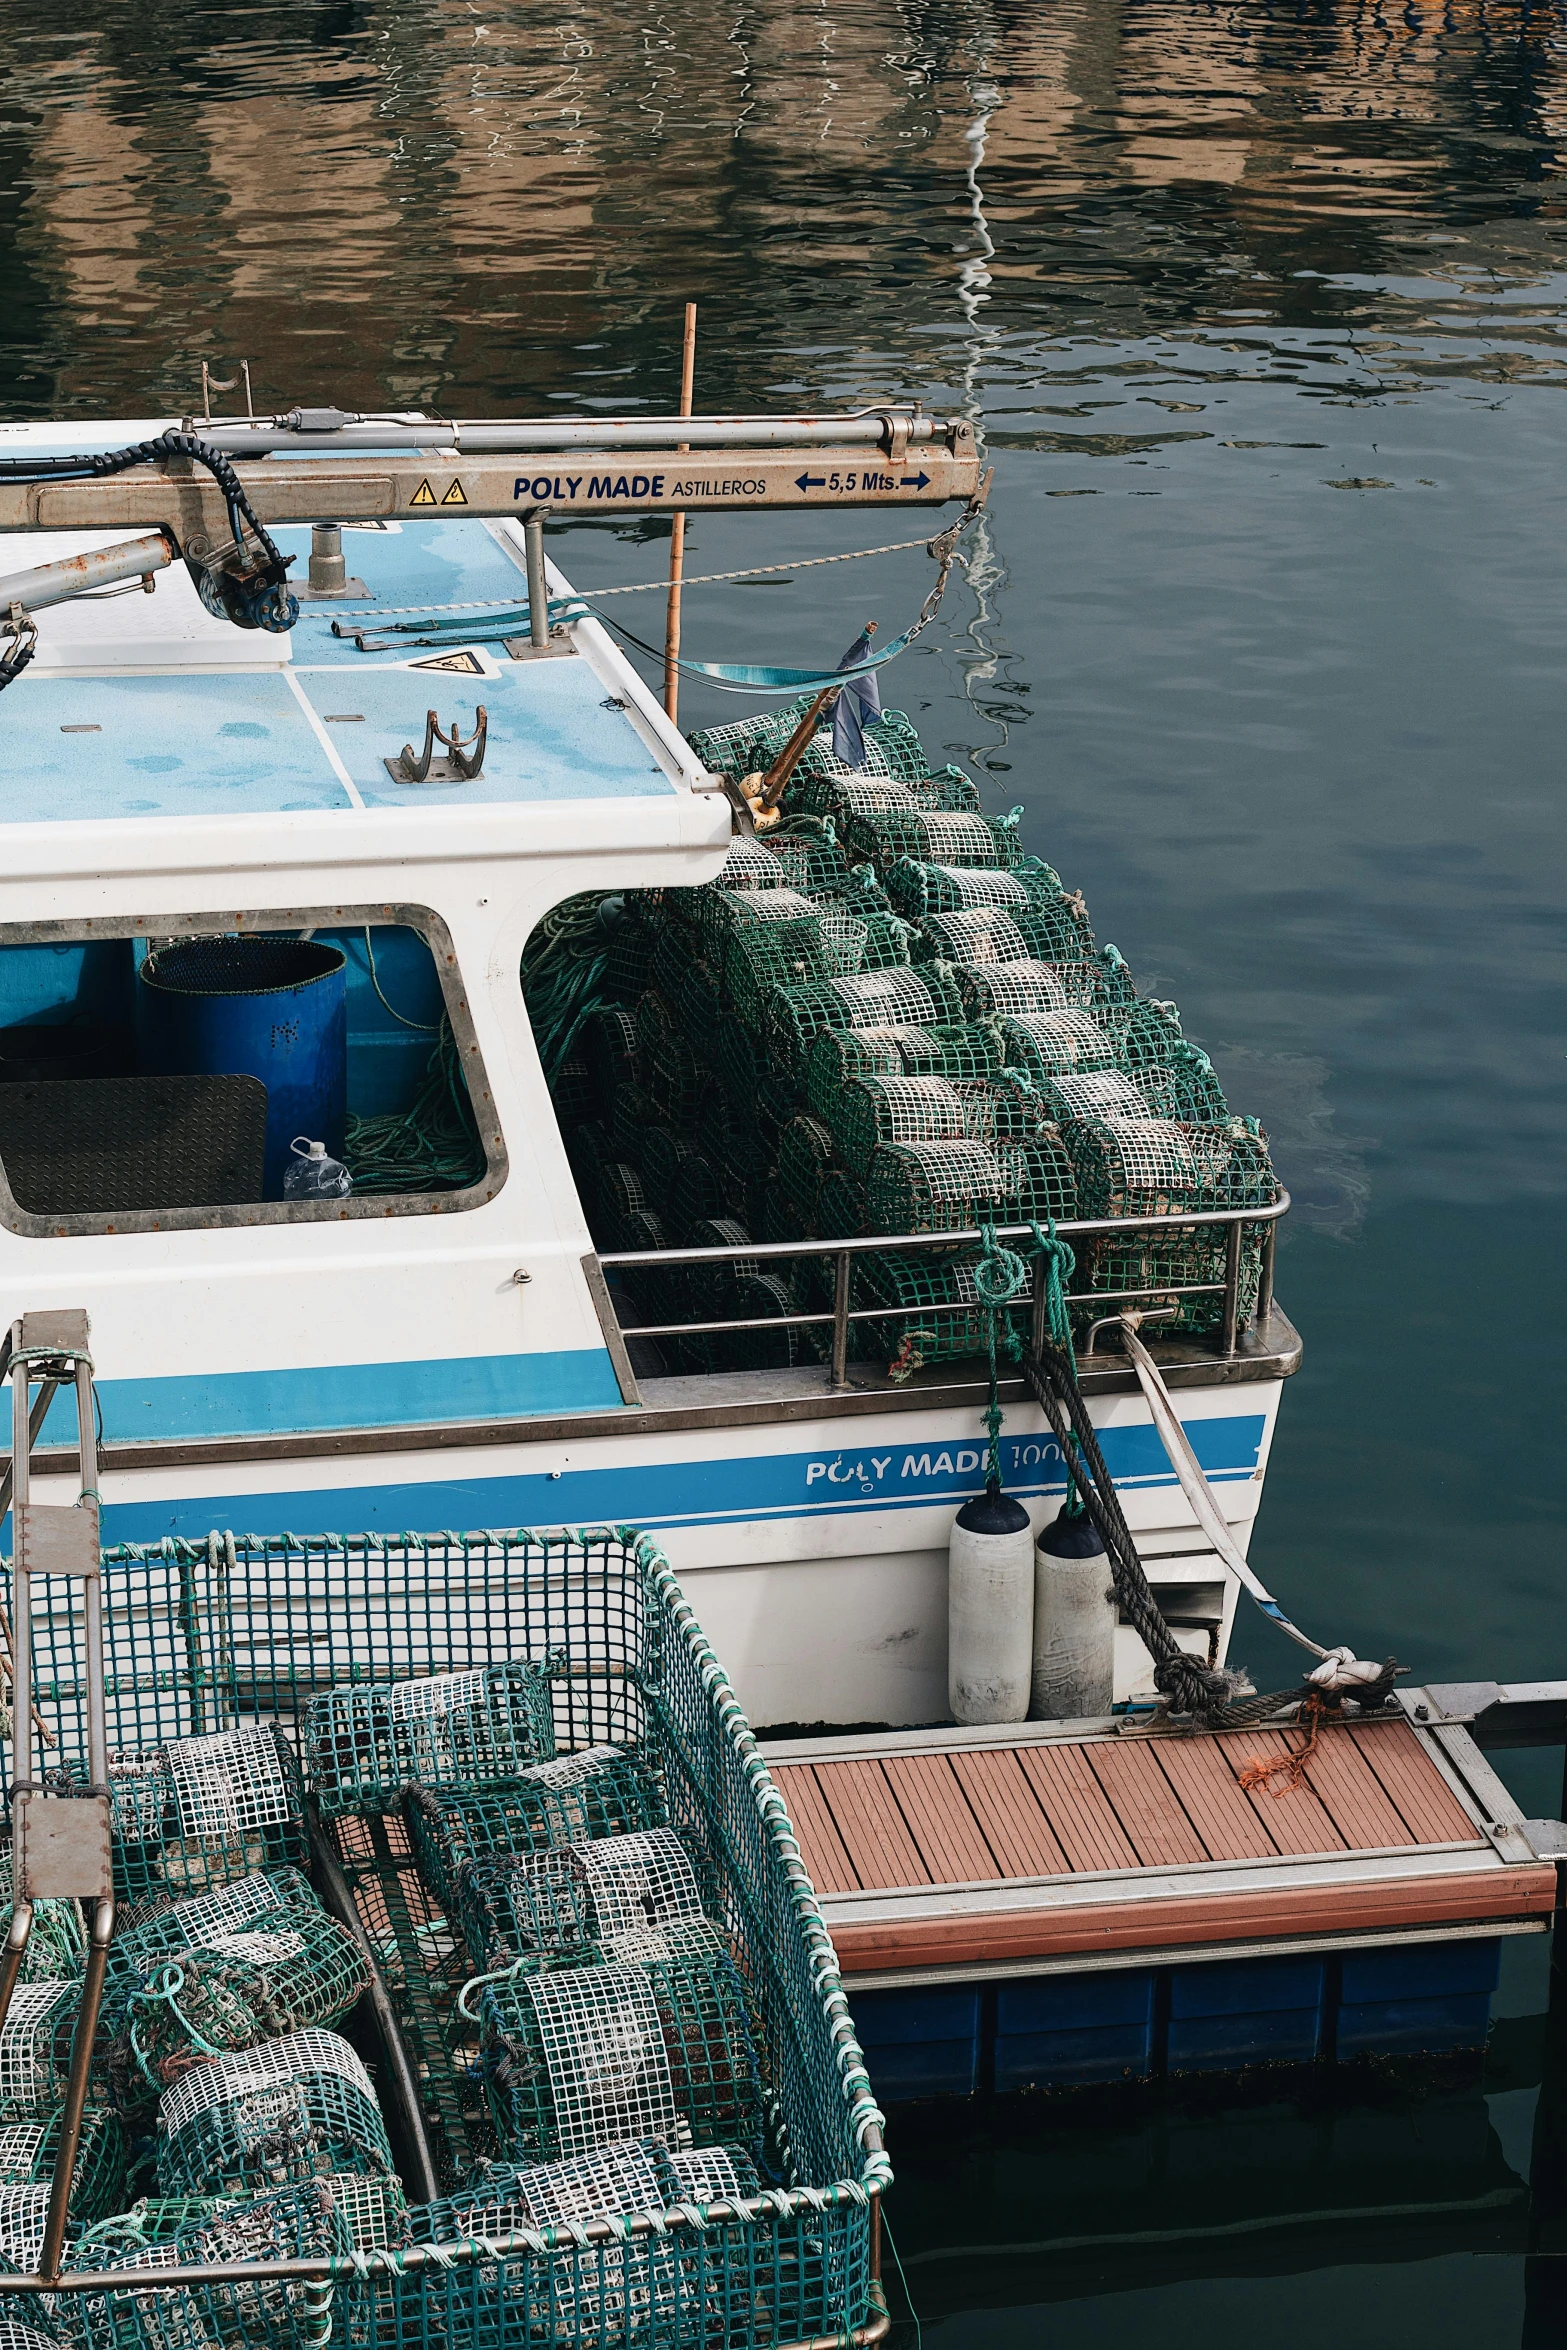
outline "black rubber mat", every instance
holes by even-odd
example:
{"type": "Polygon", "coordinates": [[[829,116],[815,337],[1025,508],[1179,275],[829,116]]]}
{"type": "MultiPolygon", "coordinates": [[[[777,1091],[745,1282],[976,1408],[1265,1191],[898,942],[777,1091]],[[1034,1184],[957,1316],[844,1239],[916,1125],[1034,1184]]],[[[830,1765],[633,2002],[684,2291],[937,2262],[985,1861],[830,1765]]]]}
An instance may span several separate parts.
{"type": "Polygon", "coordinates": [[[267,1087],[249,1075],[127,1077],[0,1085],[0,1162],[14,1199],[27,1212],[42,1214],[118,1213],[254,1203],[262,1199],[267,1107],[267,1087]]]}

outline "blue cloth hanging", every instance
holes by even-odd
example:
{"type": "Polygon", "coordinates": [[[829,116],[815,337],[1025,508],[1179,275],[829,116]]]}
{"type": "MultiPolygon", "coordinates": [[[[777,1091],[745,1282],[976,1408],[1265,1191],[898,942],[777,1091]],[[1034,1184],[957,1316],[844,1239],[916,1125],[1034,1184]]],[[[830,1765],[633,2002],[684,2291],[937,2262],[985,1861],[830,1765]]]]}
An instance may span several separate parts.
{"type": "Polygon", "coordinates": [[[858,770],[865,762],[863,723],[882,716],[877,675],[865,666],[871,654],[871,633],[869,628],[858,637],[839,662],[838,671],[855,673],[836,698],[833,731],[833,754],[850,769],[858,770]]]}

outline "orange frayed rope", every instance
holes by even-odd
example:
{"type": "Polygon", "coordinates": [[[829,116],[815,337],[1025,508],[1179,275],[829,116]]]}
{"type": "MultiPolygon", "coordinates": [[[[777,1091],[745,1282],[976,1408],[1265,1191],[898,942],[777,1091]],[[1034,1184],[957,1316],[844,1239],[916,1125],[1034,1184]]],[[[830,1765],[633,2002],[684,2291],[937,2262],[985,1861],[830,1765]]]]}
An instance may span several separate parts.
{"type": "Polygon", "coordinates": [[[1309,1762],[1317,1748],[1323,1720],[1329,1709],[1329,1701],[1314,1691],[1302,1703],[1297,1722],[1307,1726],[1307,1738],[1302,1746],[1272,1760],[1255,1757],[1249,1759],[1239,1774],[1239,1785],[1244,1791],[1251,1792],[1266,1786],[1276,1797],[1297,1789],[1302,1785],[1309,1762]]]}

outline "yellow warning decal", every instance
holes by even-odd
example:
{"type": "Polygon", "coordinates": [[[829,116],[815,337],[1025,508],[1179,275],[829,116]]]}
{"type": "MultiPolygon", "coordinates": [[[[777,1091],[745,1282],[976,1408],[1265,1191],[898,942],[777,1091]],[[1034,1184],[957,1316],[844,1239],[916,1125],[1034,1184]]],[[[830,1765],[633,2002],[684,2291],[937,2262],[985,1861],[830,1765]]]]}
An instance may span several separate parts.
{"type": "Polygon", "coordinates": [[[433,507],[438,503],[428,478],[423,478],[409,503],[413,507],[428,506],[433,507]]]}
{"type": "Polygon", "coordinates": [[[466,505],[467,501],[460,480],[454,479],[440,500],[441,506],[466,505]]]}
{"type": "Polygon", "coordinates": [[[474,652],[464,650],[438,656],[410,664],[415,669],[452,672],[469,675],[485,675],[484,664],[474,652]]]}

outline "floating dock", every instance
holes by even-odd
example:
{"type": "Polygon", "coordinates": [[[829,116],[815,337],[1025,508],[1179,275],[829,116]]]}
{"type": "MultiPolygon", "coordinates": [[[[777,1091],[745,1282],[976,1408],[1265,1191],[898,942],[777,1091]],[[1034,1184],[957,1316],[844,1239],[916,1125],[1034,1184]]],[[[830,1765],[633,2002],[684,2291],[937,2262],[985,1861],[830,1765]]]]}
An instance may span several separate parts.
{"type": "MultiPolygon", "coordinates": [[[[1502,1937],[1546,1931],[1559,1902],[1560,1822],[1526,1820],[1476,1743],[1475,1689],[1406,1691],[1386,1716],[1324,1728],[1308,1753],[1305,1730],[1248,1728],[1190,1735],[1126,1733],[1115,1721],[899,1732],[775,1744],[768,1750],[849,1986],[873,2078],[884,2097],[1053,2084],[1380,2051],[1442,2053],[1483,2043],[1502,1937]],[[1261,1785],[1255,1769],[1303,1754],[1295,1784],[1284,1767],[1261,1785]]],[[[1493,1743],[1545,1742],[1497,1728],[1506,1705],[1489,1704],[1493,1743]]]]}

